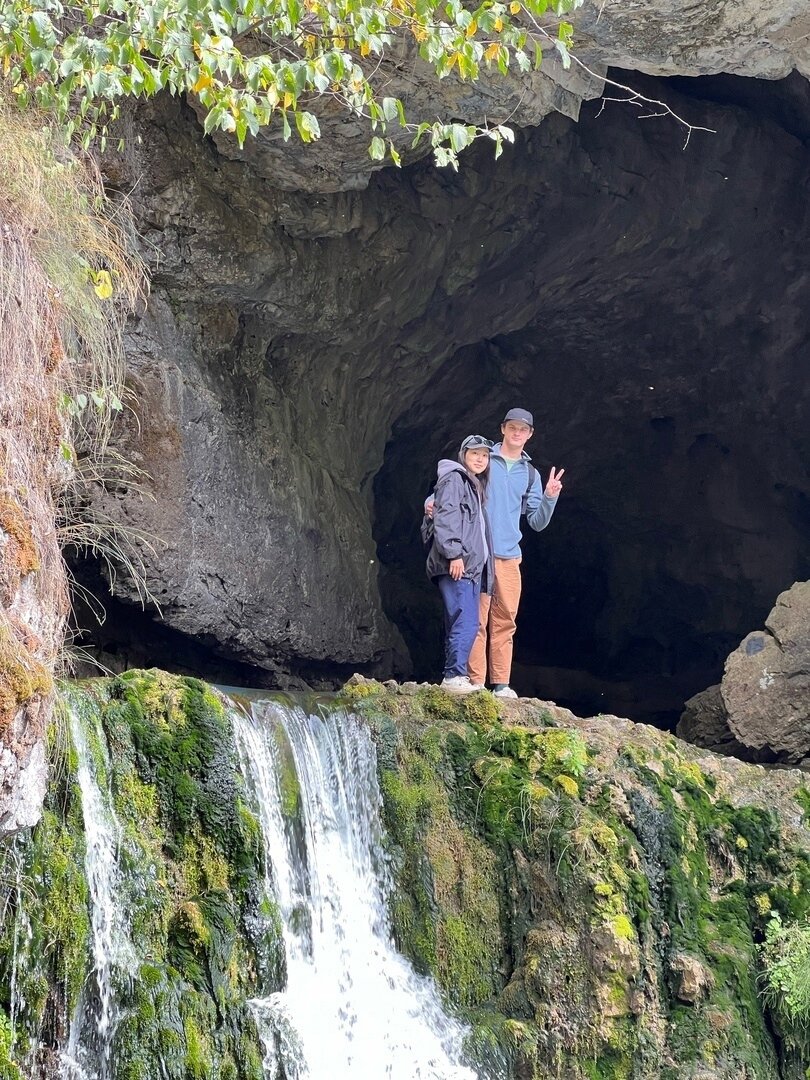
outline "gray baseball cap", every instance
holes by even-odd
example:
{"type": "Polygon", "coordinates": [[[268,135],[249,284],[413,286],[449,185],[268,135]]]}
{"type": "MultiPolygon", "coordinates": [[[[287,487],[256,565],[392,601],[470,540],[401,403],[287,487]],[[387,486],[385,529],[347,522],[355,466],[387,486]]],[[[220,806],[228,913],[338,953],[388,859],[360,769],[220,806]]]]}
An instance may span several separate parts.
{"type": "Polygon", "coordinates": [[[521,422],[526,424],[530,427],[534,427],[533,417],[531,413],[523,409],[515,408],[508,411],[504,418],[503,423],[511,420],[521,422]]]}

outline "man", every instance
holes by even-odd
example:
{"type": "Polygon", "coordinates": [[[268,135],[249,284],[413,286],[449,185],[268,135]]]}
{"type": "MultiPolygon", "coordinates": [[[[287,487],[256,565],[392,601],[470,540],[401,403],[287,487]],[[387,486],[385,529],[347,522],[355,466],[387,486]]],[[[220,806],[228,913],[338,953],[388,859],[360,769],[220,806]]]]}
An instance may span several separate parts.
{"type": "Polygon", "coordinates": [[[527,523],[537,532],[548,526],[561,490],[564,470],[552,468],[544,491],[539,474],[530,464],[530,459],[524,448],[534,432],[532,413],[522,409],[510,409],[501,424],[502,442],[494,446],[491,453],[487,511],[490,523],[494,553],[494,585],[491,595],[481,595],[478,633],[468,661],[468,672],[472,686],[482,686],[488,678],[495,696],[515,699],[517,695],[510,685],[514,635],[521,590],[520,518],[524,505],[527,523]]]}
{"type": "MultiPolygon", "coordinates": [[[[480,596],[478,633],[468,659],[469,690],[482,689],[488,678],[495,696],[516,699],[517,695],[510,685],[516,617],[521,593],[521,539],[520,518],[524,511],[529,527],[539,532],[549,524],[562,488],[563,468],[557,472],[553,466],[544,491],[538,474],[524,448],[534,432],[533,415],[524,409],[510,409],[501,424],[502,440],[491,451],[487,509],[494,554],[494,584],[490,593],[480,596]]],[[[432,498],[424,507],[429,516],[432,512],[432,498]]]]}

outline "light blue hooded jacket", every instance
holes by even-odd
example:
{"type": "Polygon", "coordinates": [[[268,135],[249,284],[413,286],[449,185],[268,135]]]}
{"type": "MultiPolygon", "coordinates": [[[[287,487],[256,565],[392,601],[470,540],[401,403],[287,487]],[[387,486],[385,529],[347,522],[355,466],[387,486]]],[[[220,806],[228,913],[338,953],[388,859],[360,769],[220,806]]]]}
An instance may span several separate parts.
{"type": "MultiPolygon", "coordinates": [[[[522,503],[529,481],[529,455],[524,451],[520,459],[509,468],[501,453],[502,444],[498,443],[493,447],[490,457],[490,473],[487,510],[495,556],[508,559],[521,557],[520,543],[522,538],[520,524],[522,503]]],[[[536,531],[541,531],[549,524],[558,499],[545,496],[539,471],[535,471],[534,480],[527,496],[526,519],[529,526],[536,531]]]]}

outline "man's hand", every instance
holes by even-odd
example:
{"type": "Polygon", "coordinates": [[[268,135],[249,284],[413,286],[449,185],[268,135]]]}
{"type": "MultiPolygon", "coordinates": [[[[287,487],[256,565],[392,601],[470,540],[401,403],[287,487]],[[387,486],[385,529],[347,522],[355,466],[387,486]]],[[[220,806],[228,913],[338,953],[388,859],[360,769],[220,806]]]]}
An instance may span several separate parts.
{"type": "Polygon", "coordinates": [[[464,571],[464,562],[462,558],[457,558],[449,562],[449,573],[453,581],[458,581],[463,577],[464,571]]]}
{"type": "Polygon", "coordinates": [[[554,498],[558,497],[562,489],[562,477],[565,471],[564,468],[555,473],[555,467],[551,467],[548,481],[545,490],[545,495],[550,498],[554,498]]]}
{"type": "Polygon", "coordinates": [[[434,506],[434,498],[430,497],[429,499],[425,501],[424,510],[425,516],[431,519],[433,518],[434,506]]]}

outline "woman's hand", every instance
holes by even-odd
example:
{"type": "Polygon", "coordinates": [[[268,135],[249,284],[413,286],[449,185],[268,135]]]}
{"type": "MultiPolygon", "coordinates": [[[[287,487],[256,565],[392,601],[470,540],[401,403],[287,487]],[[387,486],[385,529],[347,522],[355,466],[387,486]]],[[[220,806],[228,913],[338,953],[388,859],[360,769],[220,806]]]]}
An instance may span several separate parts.
{"type": "Polygon", "coordinates": [[[459,558],[449,561],[449,573],[453,581],[458,581],[463,577],[464,571],[464,562],[462,558],[459,558]]]}

